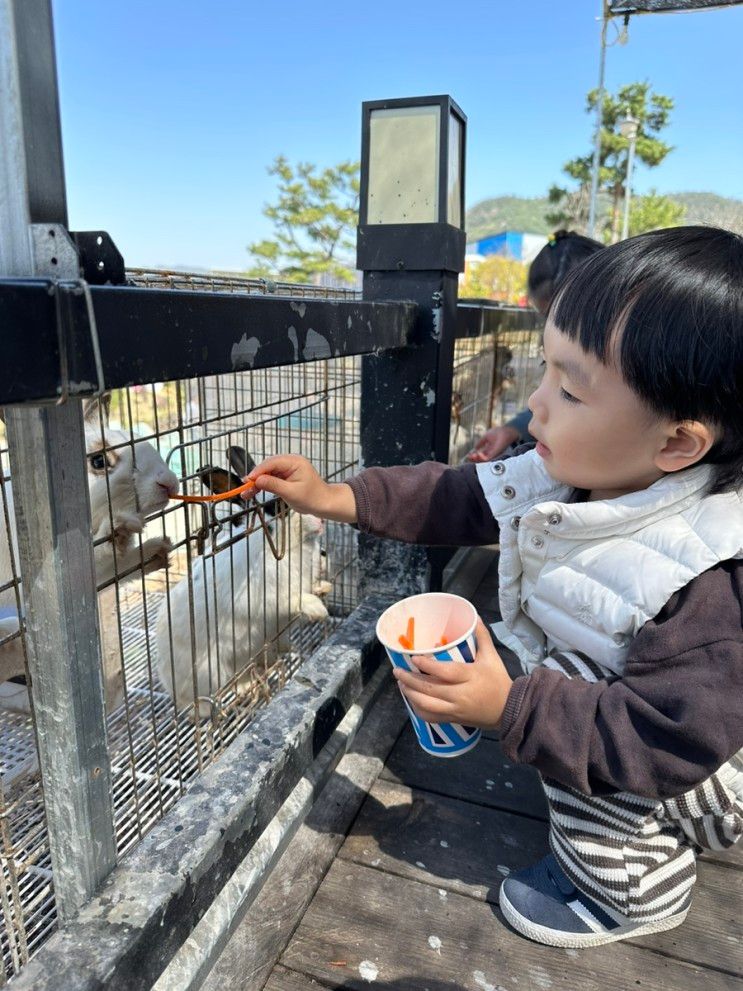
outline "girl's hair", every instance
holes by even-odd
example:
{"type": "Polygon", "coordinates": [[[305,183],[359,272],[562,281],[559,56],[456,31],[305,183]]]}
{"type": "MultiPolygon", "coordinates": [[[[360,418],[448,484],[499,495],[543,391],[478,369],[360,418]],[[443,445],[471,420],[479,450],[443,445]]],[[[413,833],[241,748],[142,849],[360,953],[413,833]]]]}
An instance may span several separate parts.
{"type": "Polygon", "coordinates": [[[722,491],[743,486],[743,237],[714,227],[688,226],[650,232],[621,242],[596,254],[568,275],[548,311],[556,327],[606,364],[616,361],[626,383],[656,414],[676,420],[697,420],[718,428],[721,436],[702,460],[716,466],[710,491],[722,491]]]}
{"type": "Polygon", "coordinates": [[[566,230],[559,230],[550,236],[548,242],[535,257],[530,266],[528,276],[528,292],[531,298],[542,300],[548,304],[557,289],[574,266],[605,246],[601,243],[578,233],[566,230]]]}

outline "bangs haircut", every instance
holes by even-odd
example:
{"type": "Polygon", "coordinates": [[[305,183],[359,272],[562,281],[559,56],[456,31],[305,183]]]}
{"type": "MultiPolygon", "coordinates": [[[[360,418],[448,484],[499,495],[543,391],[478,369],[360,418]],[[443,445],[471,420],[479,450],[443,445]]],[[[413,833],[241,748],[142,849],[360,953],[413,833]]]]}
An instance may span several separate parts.
{"type": "Polygon", "coordinates": [[[714,227],[686,226],[642,234],[599,251],[570,273],[554,298],[548,314],[557,328],[606,365],[616,364],[627,385],[659,416],[676,420],[697,420],[716,428],[720,437],[701,462],[715,465],[711,489],[713,493],[743,486],[743,237],[714,227]]]}

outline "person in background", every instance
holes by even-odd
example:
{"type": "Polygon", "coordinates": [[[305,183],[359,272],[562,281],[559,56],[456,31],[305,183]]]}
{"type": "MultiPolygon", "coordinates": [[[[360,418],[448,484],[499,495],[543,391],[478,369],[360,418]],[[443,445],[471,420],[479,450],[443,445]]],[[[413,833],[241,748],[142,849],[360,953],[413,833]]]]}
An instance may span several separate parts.
{"type": "MultiPolygon", "coordinates": [[[[528,295],[532,304],[542,316],[546,316],[555,291],[574,267],[604,246],[599,242],[573,231],[559,230],[550,236],[548,242],[535,257],[530,267],[528,277],[528,295]]],[[[466,457],[470,462],[485,462],[495,459],[510,446],[533,441],[527,429],[532,416],[530,409],[526,408],[504,424],[487,430],[478,440],[466,457]]]]}

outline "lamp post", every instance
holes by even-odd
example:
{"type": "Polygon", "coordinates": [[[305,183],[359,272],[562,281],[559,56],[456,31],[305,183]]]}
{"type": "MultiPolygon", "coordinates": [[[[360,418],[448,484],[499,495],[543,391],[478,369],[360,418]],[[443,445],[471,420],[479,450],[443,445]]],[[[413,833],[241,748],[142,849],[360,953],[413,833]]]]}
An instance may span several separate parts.
{"type": "Polygon", "coordinates": [[[587,228],[588,237],[595,237],[595,232],[600,163],[601,135],[603,116],[604,88],[605,65],[607,42],[607,29],[610,16],[607,7],[607,0],[602,0],[601,34],[599,72],[599,81],[597,91],[596,118],[594,133],[594,143],[591,173],[591,185],[589,203],[589,214],[587,228]]]}
{"type": "MultiPolygon", "coordinates": [[[[448,459],[458,275],[464,268],[464,180],[466,117],[449,95],[366,102],[362,108],[362,138],[357,266],[363,273],[363,297],[369,301],[410,300],[418,304],[418,316],[408,348],[366,357],[362,361],[361,454],[366,467],[448,459]]],[[[439,585],[443,564],[434,554],[427,558],[424,549],[360,535],[362,585],[365,591],[397,589],[409,594],[439,585]]]]}
{"type": "Polygon", "coordinates": [[[611,0],[601,0],[601,38],[600,45],[599,78],[596,102],[593,152],[592,156],[591,177],[587,231],[588,237],[595,237],[601,149],[601,137],[603,122],[603,110],[605,90],[604,80],[605,74],[606,50],[614,44],[626,45],[628,38],[629,13],[624,13],[624,23],[615,40],[609,44],[607,40],[607,31],[610,20],[614,15],[611,0]]]}
{"type": "Polygon", "coordinates": [[[637,136],[640,122],[628,112],[626,116],[619,122],[620,133],[629,141],[625,184],[624,211],[622,233],[622,239],[628,238],[631,195],[631,182],[637,136]]]}
{"type": "Polygon", "coordinates": [[[719,9],[739,4],[743,0],[600,0],[602,13],[601,20],[602,24],[600,48],[599,82],[597,91],[596,118],[591,173],[589,212],[587,230],[588,236],[595,237],[595,230],[599,181],[602,114],[604,91],[605,62],[607,43],[607,28],[609,20],[617,16],[624,17],[624,26],[616,41],[624,45],[627,40],[627,26],[631,15],[681,12],[705,9],[719,9]]]}
{"type": "Polygon", "coordinates": [[[400,448],[397,443],[400,427],[411,416],[420,423],[405,454],[412,463],[430,458],[446,460],[448,452],[451,383],[458,276],[464,265],[464,178],[466,117],[449,95],[367,102],[363,103],[359,222],[357,248],[358,268],[364,272],[363,298],[376,300],[413,299],[421,306],[415,343],[421,348],[396,355],[389,370],[397,416],[385,415],[382,407],[371,412],[368,440],[380,459],[365,464],[382,464],[400,448]],[[420,405],[421,377],[424,371],[437,402],[420,405]]]}
{"type": "MultiPolygon", "coordinates": [[[[464,199],[464,169],[466,117],[449,96],[415,98],[365,102],[362,106],[362,134],[359,231],[361,239],[359,258],[363,271],[370,260],[366,252],[368,244],[402,237],[420,225],[436,225],[435,240],[441,243],[463,239],[464,199]]],[[[414,268],[417,259],[414,253],[408,258],[414,268]]],[[[428,233],[434,236],[434,228],[428,228],[428,233]]]]}

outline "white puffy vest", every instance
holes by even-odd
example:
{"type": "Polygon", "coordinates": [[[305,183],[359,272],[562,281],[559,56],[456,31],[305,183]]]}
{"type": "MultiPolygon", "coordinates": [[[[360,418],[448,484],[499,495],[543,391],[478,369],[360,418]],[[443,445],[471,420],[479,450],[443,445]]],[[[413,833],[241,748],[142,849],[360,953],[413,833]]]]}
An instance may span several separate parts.
{"type": "Polygon", "coordinates": [[[543,661],[551,649],[579,651],[621,676],[630,643],[645,623],[657,614],[675,592],[718,563],[743,556],[743,501],[740,491],[705,495],[712,468],[703,465],[665,476],[647,489],[609,500],[579,503],[569,502],[574,490],[552,480],[535,450],[519,457],[478,465],[478,479],[500,529],[499,598],[503,623],[493,628],[501,641],[516,652],[527,672],[543,661]]]}

